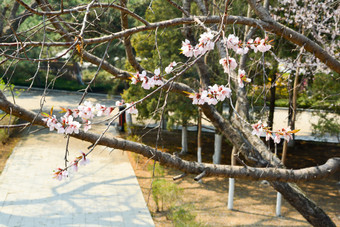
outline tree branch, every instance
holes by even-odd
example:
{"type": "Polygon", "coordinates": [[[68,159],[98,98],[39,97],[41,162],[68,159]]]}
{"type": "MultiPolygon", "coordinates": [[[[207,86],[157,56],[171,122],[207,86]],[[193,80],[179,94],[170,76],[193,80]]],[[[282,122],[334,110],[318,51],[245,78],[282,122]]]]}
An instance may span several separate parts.
{"type": "MultiPolygon", "coordinates": [[[[340,158],[331,158],[324,164],[320,166],[305,168],[297,170],[292,170],[273,168],[259,168],[249,167],[245,168],[240,166],[220,165],[201,163],[185,161],[178,157],[170,154],[159,151],[151,147],[135,142],[113,137],[103,137],[99,140],[98,145],[102,145],[113,148],[131,151],[160,162],[160,164],[177,169],[185,173],[198,174],[205,172],[205,176],[218,176],[238,178],[254,180],[264,180],[290,182],[297,182],[320,179],[330,176],[340,170],[340,158]]],[[[35,113],[26,110],[8,101],[2,92],[0,92],[0,109],[7,113],[10,113],[10,108],[13,115],[33,124],[47,127],[41,116],[36,117],[35,113]]],[[[69,135],[72,137],[89,142],[94,143],[98,140],[99,135],[91,133],[80,131],[80,133],[69,135]]]]}

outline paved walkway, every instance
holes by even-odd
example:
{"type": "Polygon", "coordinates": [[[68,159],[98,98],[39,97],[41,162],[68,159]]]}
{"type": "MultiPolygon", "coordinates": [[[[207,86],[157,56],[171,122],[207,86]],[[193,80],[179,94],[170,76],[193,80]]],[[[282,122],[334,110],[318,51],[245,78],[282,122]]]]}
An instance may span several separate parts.
{"type": "MultiPolygon", "coordinates": [[[[80,166],[78,172],[72,175],[71,180],[59,181],[52,178],[53,169],[64,166],[63,159],[67,140],[61,135],[44,131],[25,136],[14,150],[0,178],[0,226],[122,226],[154,226],[151,216],[148,210],[133,170],[124,152],[120,150],[113,150],[99,145],[89,157],[90,163],[86,166],[80,166]]],[[[71,138],[70,143],[70,160],[79,155],[79,150],[85,150],[91,144],[71,138]]],[[[16,102],[26,106],[30,104],[24,96],[16,102]]],[[[66,101],[72,97],[60,96],[56,101],[66,101]]]]}

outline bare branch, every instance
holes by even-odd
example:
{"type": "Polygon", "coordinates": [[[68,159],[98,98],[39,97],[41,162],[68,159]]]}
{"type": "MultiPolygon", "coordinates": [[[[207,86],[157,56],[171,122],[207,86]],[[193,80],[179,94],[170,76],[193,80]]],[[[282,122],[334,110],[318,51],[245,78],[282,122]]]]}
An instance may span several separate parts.
{"type": "MultiPolygon", "coordinates": [[[[220,176],[256,180],[264,180],[290,182],[298,182],[325,178],[339,171],[340,169],[340,158],[334,158],[330,159],[324,164],[320,166],[312,167],[296,170],[292,170],[273,168],[258,168],[250,167],[246,168],[238,166],[221,165],[209,164],[185,161],[174,155],[173,155],[159,151],[151,147],[138,143],[118,138],[111,137],[109,138],[104,136],[98,141],[98,145],[102,145],[113,148],[131,151],[160,162],[160,164],[174,168],[190,174],[203,174],[205,176],[220,176]]],[[[36,125],[47,127],[41,116],[35,118],[36,114],[26,110],[17,105],[10,103],[6,98],[2,92],[0,94],[0,109],[9,114],[11,108],[13,115],[36,125]]],[[[99,135],[88,133],[82,131],[78,134],[72,134],[71,137],[94,143],[99,139],[99,135]]]]}

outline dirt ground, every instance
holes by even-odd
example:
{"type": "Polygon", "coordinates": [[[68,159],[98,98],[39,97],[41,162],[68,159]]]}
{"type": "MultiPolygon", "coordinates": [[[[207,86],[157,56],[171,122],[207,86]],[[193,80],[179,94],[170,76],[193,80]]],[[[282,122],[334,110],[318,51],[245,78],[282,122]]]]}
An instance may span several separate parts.
{"type": "MultiPolygon", "coordinates": [[[[170,169],[165,169],[165,179],[178,185],[183,190],[181,199],[183,204],[191,204],[196,215],[196,221],[207,226],[310,226],[308,222],[291,206],[284,199],[282,203],[282,217],[275,217],[276,192],[268,185],[257,181],[235,180],[235,187],[234,208],[232,211],[227,209],[228,192],[228,179],[220,178],[203,178],[203,183],[198,183],[193,180],[195,176],[189,175],[182,179],[176,181],[172,181],[172,177],[182,174],[178,171],[170,169]]],[[[340,226],[340,186],[338,183],[340,179],[339,175],[334,176],[329,179],[298,184],[312,200],[314,200],[330,216],[337,226],[340,226]]],[[[287,166],[290,168],[299,168],[319,164],[323,164],[329,157],[340,156],[339,145],[324,146],[326,144],[297,143],[295,149],[291,149],[288,158],[287,166]]],[[[153,164],[153,161],[147,159],[130,153],[129,156],[150,211],[153,217],[156,226],[173,226],[173,224],[167,217],[167,212],[156,212],[156,207],[152,197],[153,196],[149,196],[152,178],[152,174],[149,166],[153,164]]],[[[163,132],[159,147],[163,147],[163,151],[168,152],[180,151],[181,141],[180,132],[163,132]]],[[[209,152],[213,146],[213,134],[205,133],[203,136],[203,161],[210,161],[213,154],[209,152]]],[[[189,133],[189,154],[185,158],[190,160],[194,160],[196,133],[189,133]]],[[[223,157],[224,163],[230,163],[230,145],[223,143],[223,157]]],[[[152,145],[155,141],[155,132],[151,132],[141,139],[143,143],[152,145]]],[[[142,135],[144,133],[139,130],[138,134],[142,135]]]]}

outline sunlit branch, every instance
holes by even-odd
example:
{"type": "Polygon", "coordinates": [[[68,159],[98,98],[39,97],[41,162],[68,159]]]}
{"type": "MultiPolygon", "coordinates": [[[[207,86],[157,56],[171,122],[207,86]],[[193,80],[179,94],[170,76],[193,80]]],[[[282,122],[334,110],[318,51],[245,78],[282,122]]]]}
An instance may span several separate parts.
{"type": "MultiPolygon", "coordinates": [[[[118,138],[112,137],[109,138],[104,136],[99,140],[99,135],[82,131],[78,134],[72,134],[71,137],[94,143],[98,140],[98,145],[103,145],[108,147],[131,151],[160,162],[160,164],[174,168],[186,173],[202,175],[203,171],[205,176],[220,176],[256,180],[282,181],[285,182],[297,182],[325,178],[339,171],[340,169],[340,158],[331,158],[324,164],[319,166],[293,170],[274,168],[264,168],[246,167],[223,165],[219,165],[186,161],[174,155],[173,155],[159,151],[151,147],[138,143],[118,138]]],[[[11,111],[13,115],[36,125],[47,127],[41,116],[35,118],[36,114],[26,110],[17,105],[10,103],[6,98],[2,92],[0,94],[0,109],[8,113],[11,111]]]]}

